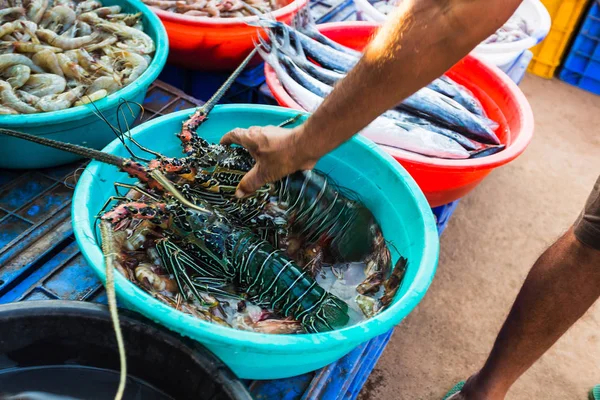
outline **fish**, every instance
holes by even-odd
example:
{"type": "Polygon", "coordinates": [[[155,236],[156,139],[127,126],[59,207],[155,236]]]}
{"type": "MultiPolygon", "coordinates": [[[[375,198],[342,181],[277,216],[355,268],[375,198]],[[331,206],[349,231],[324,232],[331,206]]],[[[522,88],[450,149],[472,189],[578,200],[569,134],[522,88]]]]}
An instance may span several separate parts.
{"type": "MultiPolygon", "coordinates": [[[[498,125],[487,118],[480,103],[463,87],[446,76],[444,76],[435,80],[426,87],[434,92],[443,95],[448,99],[447,103],[454,106],[456,103],[466,110],[457,109],[458,119],[464,122],[464,133],[471,135],[476,139],[488,144],[500,144],[493,131],[498,125]]],[[[271,42],[273,46],[281,48],[283,53],[289,56],[292,51],[290,47],[290,36],[295,38],[297,58],[301,58],[300,53],[305,45],[298,32],[289,27],[281,28],[281,41],[271,34],[271,42]]],[[[427,110],[422,110],[414,106],[422,101],[425,94],[414,94],[418,99],[407,98],[402,104],[409,103],[406,107],[410,107],[429,116],[427,110]]],[[[315,48],[316,53],[308,54],[323,66],[323,60],[326,56],[318,52],[319,48],[315,48]]],[[[447,118],[442,115],[439,122],[447,124],[451,128],[455,128],[456,124],[452,122],[452,118],[447,118]]],[[[333,84],[345,76],[344,74],[327,77],[328,84],[333,84]]],[[[449,110],[441,102],[432,100],[437,105],[436,110],[444,109],[449,110]]],[[[305,65],[311,62],[307,61],[300,61],[300,65],[305,65]]],[[[310,75],[319,80],[319,76],[315,76],[306,71],[310,75]]],[[[320,71],[316,71],[316,75],[321,75],[320,71]]],[[[357,57],[354,62],[359,62],[357,57]]]]}
{"type": "Polygon", "coordinates": [[[484,148],[479,150],[473,151],[469,154],[471,154],[470,158],[474,158],[472,159],[486,157],[497,153],[505,149],[506,146],[503,144],[500,145],[496,146],[488,146],[484,148]]]}
{"type": "Polygon", "coordinates": [[[333,89],[332,87],[322,82],[305,72],[299,67],[288,57],[285,54],[277,53],[280,61],[290,76],[304,87],[320,97],[326,97],[333,89]]]}
{"type": "Polygon", "coordinates": [[[435,91],[453,99],[463,106],[472,113],[485,118],[485,113],[480,103],[473,95],[469,93],[467,89],[457,83],[445,75],[431,82],[427,87],[435,91]]]}
{"type": "MultiPolygon", "coordinates": [[[[442,76],[406,99],[394,109],[389,110],[360,132],[380,144],[435,157],[459,159],[473,157],[478,157],[500,151],[500,142],[493,130],[499,127],[497,123],[488,119],[479,101],[465,88],[446,76],[442,76]],[[423,136],[423,140],[419,141],[412,137],[417,133],[423,136]],[[382,132],[388,128],[391,132],[382,132]]],[[[333,89],[333,85],[344,77],[346,72],[358,61],[360,53],[347,53],[332,47],[324,40],[319,41],[315,34],[306,34],[277,22],[259,18],[261,25],[271,27],[265,31],[269,34],[270,44],[260,39],[263,48],[269,49],[265,59],[273,68],[285,89],[296,102],[306,111],[313,112],[333,89]],[[315,60],[320,66],[310,61],[315,60]]],[[[301,26],[299,30],[310,31],[310,23],[301,26]]]]}
{"type": "Polygon", "coordinates": [[[259,17],[258,22],[247,22],[247,24],[252,25],[256,23],[260,27],[272,29],[278,37],[282,37],[286,32],[292,40],[303,48],[305,53],[323,67],[331,69],[340,72],[347,72],[352,69],[360,59],[319,42],[300,32],[288,26],[281,22],[259,17]]]}
{"type": "MultiPolygon", "coordinates": [[[[456,159],[470,158],[470,153],[454,140],[418,126],[412,126],[407,129],[396,124],[394,120],[381,116],[379,116],[359,133],[379,144],[433,157],[456,159]]],[[[274,70],[285,89],[298,104],[307,111],[312,112],[318,108],[324,98],[315,94],[296,81],[289,75],[281,64],[276,54],[277,50],[273,47],[270,53],[259,47],[258,52],[263,58],[274,70]]]]}
{"type": "Polygon", "coordinates": [[[295,21],[299,31],[303,33],[307,36],[317,41],[334,49],[347,54],[356,58],[361,58],[362,53],[353,49],[352,49],[332,40],[326,36],[319,32],[314,19],[307,7],[296,14],[295,21]]]}
{"type": "Polygon", "coordinates": [[[426,115],[434,121],[452,129],[482,143],[497,145],[501,144],[498,138],[494,132],[483,119],[478,116],[471,113],[464,107],[457,102],[426,87],[424,87],[404,100],[398,107],[399,108],[414,112],[420,115],[426,115]]]}
{"type": "Polygon", "coordinates": [[[463,135],[450,129],[443,127],[425,119],[411,114],[405,111],[397,110],[388,110],[382,115],[399,122],[397,122],[401,127],[403,124],[412,125],[416,125],[428,130],[450,138],[456,141],[460,144],[467,150],[479,150],[484,146],[476,142],[469,139],[463,135]]]}
{"type": "Polygon", "coordinates": [[[277,39],[273,34],[270,41],[276,46],[278,46],[278,50],[290,58],[297,66],[310,75],[324,83],[330,85],[334,84],[343,78],[346,75],[320,66],[309,61],[304,52],[302,47],[298,41],[296,41],[296,47],[292,48],[288,33],[286,30],[283,38],[283,42],[280,47],[277,39]]]}

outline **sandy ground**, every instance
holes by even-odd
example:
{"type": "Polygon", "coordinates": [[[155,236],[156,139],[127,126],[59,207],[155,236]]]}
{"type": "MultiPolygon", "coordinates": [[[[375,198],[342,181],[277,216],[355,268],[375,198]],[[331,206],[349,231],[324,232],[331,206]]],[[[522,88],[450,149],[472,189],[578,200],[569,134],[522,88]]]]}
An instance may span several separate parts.
{"type": "MultiPolygon", "coordinates": [[[[549,81],[533,76],[527,76],[521,86],[533,109],[536,120],[536,131],[532,142],[525,153],[513,163],[494,172],[478,187],[461,201],[441,240],[441,255],[437,274],[425,298],[397,329],[360,396],[359,400],[392,399],[440,399],[457,382],[467,377],[483,363],[499,329],[530,267],[542,251],[572,224],[582,207],[600,171],[600,97],[578,89],[557,80],[549,81]]],[[[510,390],[507,400],[554,399],[587,399],[587,391],[595,384],[600,384],[600,301],[510,390]]]]}

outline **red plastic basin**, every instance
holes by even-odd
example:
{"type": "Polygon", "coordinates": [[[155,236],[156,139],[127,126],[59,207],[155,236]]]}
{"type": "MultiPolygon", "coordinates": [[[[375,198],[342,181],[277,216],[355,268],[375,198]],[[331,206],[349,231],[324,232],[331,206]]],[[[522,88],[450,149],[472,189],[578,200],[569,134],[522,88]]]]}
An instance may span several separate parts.
{"type": "MultiPolygon", "coordinates": [[[[249,26],[246,22],[257,21],[257,17],[237,18],[215,18],[186,16],[151,7],[163,23],[167,32],[170,47],[168,63],[189,69],[211,71],[227,71],[234,70],[244,59],[254,47],[253,39],[257,38],[259,30],[256,26],[249,26]]],[[[280,0],[285,6],[275,11],[271,15],[279,21],[289,23],[297,12],[306,5],[308,0],[280,0]]],[[[258,56],[254,62],[255,66],[260,60],[258,56]]]]}
{"type": "MultiPolygon", "coordinates": [[[[467,56],[448,71],[448,76],[469,89],[481,102],[489,117],[501,124],[496,133],[502,143],[506,144],[506,149],[494,155],[477,159],[455,160],[437,159],[415,154],[401,154],[393,148],[382,146],[385,150],[404,166],[420,187],[432,207],[443,205],[463,197],[482,181],[492,170],[513,160],[523,152],[531,140],[534,129],[534,121],[532,111],[528,102],[524,95],[514,82],[497,67],[485,63],[471,56],[467,56]]],[[[379,25],[368,22],[338,22],[319,25],[319,30],[328,37],[344,45],[360,50],[367,44],[379,25]]],[[[280,105],[301,110],[302,109],[287,93],[279,81],[273,69],[265,63],[266,81],[272,93],[280,105]]]]}

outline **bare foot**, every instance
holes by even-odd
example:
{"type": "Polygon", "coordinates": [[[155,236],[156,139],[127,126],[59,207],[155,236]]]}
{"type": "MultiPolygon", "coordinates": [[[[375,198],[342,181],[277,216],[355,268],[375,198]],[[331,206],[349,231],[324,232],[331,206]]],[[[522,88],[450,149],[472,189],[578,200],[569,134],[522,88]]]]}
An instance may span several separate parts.
{"type": "Polygon", "coordinates": [[[489,382],[485,382],[481,383],[478,378],[478,374],[475,374],[469,378],[460,392],[453,395],[446,400],[504,400],[505,397],[505,393],[497,394],[492,394],[493,392],[491,389],[486,387],[489,382]]]}

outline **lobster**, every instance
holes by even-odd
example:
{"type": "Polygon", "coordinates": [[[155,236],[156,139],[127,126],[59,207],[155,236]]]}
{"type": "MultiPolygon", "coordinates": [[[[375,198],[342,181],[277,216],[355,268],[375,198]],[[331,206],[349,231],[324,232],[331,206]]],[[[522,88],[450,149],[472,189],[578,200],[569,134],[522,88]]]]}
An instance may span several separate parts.
{"type": "MultiPolygon", "coordinates": [[[[186,285],[203,305],[208,304],[199,291],[212,291],[221,294],[229,294],[221,288],[231,284],[236,285],[236,292],[243,291],[249,300],[259,305],[267,306],[286,317],[291,317],[299,321],[307,332],[321,332],[341,328],[349,322],[348,306],[345,302],[321,288],[309,274],[281,252],[246,228],[235,225],[223,215],[209,208],[188,208],[178,201],[179,194],[175,194],[166,202],[147,203],[135,201],[121,203],[100,217],[104,224],[111,224],[111,230],[118,230],[123,221],[130,219],[145,220],[162,228],[164,236],[155,240],[155,246],[163,266],[174,276],[180,292],[185,293],[186,285]]],[[[159,176],[160,183],[170,191],[176,190],[159,176]]],[[[108,228],[102,226],[103,242],[112,238],[105,234],[108,228]]]]}

